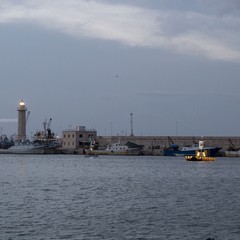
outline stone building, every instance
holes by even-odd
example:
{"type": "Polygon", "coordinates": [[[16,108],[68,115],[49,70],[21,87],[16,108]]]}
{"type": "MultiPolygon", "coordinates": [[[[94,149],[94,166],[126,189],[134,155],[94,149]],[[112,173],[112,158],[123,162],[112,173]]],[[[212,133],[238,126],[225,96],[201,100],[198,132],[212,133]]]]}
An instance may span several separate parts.
{"type": "Polygon", "coordinates": [[[62,134],[62,148],[68,150],[77,150],[80,148],[88,147],[93,139],[96,139],[97,135],[97,134],[96,130],[92,129],[86,129],[86,127],[84,126],[77,126],[76,129],[74,129],[64,130],[62,134]]]}

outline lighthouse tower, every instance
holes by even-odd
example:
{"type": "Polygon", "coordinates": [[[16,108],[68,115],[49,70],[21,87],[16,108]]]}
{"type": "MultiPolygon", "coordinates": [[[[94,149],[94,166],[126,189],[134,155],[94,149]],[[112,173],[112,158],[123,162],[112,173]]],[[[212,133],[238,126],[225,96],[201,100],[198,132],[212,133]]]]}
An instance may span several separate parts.
{"type": "Polygon", "coordinates": [[[26,113],[27,109],[23,100],[20,101],[17,111],[18,109],[18,133],[17,140],[21,142],[22,141],[26,140],[26,113]]]}

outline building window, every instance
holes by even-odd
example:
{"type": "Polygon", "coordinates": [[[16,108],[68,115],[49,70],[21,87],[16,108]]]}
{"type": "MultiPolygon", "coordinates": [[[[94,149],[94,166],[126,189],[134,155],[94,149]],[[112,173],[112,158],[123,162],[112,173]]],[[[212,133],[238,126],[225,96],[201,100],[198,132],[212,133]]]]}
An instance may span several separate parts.
{"type": "Polygon", "coordinates": [[[79,138],[82,138],[84,136],[81,134],[80,133],[79,138]]]}

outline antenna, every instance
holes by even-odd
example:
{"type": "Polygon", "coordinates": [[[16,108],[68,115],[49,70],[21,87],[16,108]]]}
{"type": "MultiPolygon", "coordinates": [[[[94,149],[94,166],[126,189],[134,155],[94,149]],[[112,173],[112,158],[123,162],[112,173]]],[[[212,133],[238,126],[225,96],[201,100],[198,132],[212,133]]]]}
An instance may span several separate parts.
{"type": "Polygon", "coordinates": [[[131,128],[131,132],[130,136],[134,136],[133,131],[133,113],[130,113],[130,122],[131,128]]]}

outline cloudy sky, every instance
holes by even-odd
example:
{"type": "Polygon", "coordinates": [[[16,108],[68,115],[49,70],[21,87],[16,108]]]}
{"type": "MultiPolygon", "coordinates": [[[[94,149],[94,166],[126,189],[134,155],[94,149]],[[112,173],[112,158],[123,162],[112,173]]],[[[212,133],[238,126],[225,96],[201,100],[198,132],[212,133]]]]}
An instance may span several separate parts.
{"type": "Polygon", "coordinates": [[[17,107],[20,100],[24,100],[30,112],[27,128],[28,135],[42,128],[42,122],[46,119],[53,118],[52,127],[60,136],[62,130],[82,125],[96,129],[99,135],[130,135],[130,113],[133,113],[133,127],[135,135],[156,135],[171,136],[180,135],[207,136],[240,136],[240,102],[240,0],[82,0],[0,0],[0,75],[1,83],[0,106],[0,130],[7,134],[17,133],[17,124],[12,120],[17,118],[17,107]]]}

